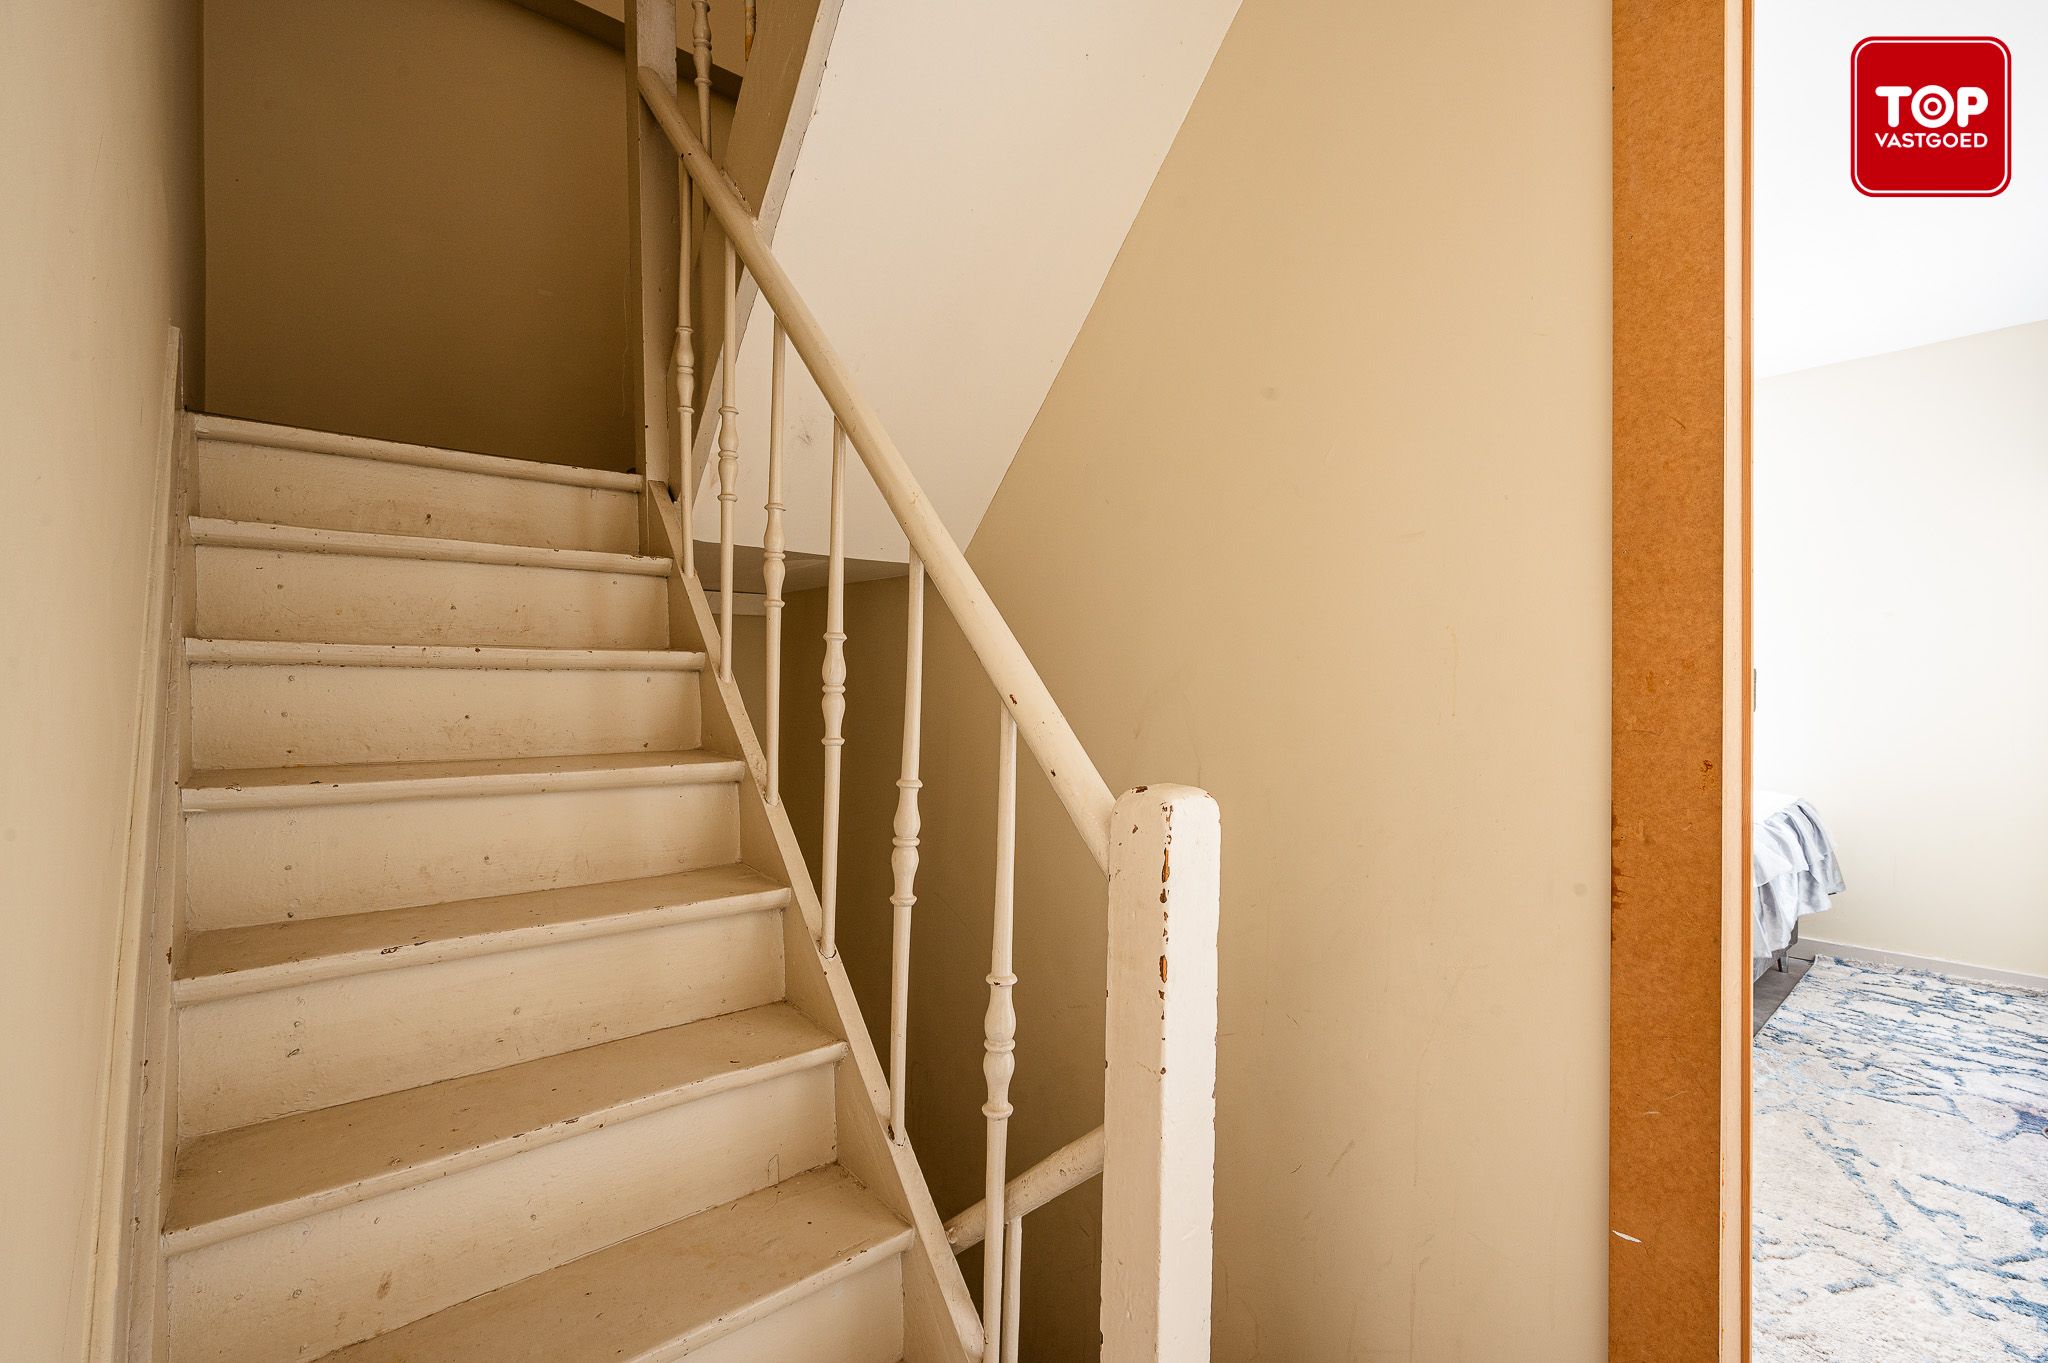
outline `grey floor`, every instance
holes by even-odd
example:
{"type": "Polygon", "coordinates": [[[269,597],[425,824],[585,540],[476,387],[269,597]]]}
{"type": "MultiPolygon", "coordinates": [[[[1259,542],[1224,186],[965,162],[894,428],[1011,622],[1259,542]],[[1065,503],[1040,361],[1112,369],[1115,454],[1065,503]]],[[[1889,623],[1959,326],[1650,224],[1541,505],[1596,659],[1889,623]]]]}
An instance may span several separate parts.
{"type": "Polygon", "coordinates": [[[1753,1036],[1760,1031],[1790,995],[1811,968],[1812,959],[1802,959],[1788,955],[1784,962],[1786,969],[1781,971],[1775,967],[1767,970],[1753,983],[1753,1036]]]}

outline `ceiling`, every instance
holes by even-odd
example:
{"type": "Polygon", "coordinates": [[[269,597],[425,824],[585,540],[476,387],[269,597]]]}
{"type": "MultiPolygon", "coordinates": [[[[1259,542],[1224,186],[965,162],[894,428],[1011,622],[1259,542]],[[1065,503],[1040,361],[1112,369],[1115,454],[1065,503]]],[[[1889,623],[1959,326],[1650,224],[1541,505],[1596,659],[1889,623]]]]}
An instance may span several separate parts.
{"type": "Polygon", "coordinates": [[[1758,376],[1820,366],[2048,318],[2048,5],[2039,0],[1957,0],[1937,6],[1916,0],[1756,0],[1755,45],[1753,281],[1754,357],[1758,376]],[[1849,57],[1856,42],[1874,35],[1986,35],[2001,38],[2013,53],[2013,180],[2004,194],[1988,199],[1876,199],[1857,192],[1849,176],[1849,57]]]}

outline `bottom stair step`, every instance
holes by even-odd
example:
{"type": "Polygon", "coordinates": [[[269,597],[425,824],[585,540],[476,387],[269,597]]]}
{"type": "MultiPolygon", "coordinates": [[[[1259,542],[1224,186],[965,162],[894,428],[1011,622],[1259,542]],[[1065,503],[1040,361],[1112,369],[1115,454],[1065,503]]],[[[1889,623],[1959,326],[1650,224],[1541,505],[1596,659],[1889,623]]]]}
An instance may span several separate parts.
{"type": "Polygon", "coordinates": [[[689,1356],[699,1363],[755,1363],[800,1359],[810,1363],[892,1363],[903,1356],[900,1256],[912,1241],[911,1229],[841,1168],[831,1166],[804,1174],[423,1318],[405,1327],[327,1355],[327,1363],[658,1363],[689,1356]]]}

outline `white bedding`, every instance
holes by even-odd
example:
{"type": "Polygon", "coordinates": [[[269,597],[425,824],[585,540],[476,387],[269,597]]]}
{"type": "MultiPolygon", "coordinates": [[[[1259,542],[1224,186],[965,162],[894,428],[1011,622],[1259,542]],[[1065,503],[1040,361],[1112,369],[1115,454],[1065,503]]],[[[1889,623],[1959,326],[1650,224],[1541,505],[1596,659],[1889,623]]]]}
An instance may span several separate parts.
{"type": "Polygon", "coordinates": [[[1844,888],[1833,843],[1813,806],[1801,797],[1760,790],[1752,793],[1753,904],[1754,920],[1753,954],[1760,960],[1789,945],[1799,918],[1828,909],[1828,897],[1844,888]]]}

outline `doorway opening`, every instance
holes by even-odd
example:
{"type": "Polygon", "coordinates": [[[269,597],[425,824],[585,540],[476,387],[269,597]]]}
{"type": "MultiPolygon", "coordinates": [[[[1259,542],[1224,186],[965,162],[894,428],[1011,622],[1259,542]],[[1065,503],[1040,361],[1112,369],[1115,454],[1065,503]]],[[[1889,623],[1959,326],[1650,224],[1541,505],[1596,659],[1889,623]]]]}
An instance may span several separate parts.
{"type": "Polygon", "coordinates": [[[2012,178],[2009,151],[2028,132],[2011,90],[2012,53],[2048,51],[2048,11],[2019,0],[1968,0],[1932,16],[1916,5],[1753,0],[1749,458],[1753,685],[1750,834],[1752,1092],[1749,1105],[1751,1356],[1759,1361],[2048,1358],[2048,827],[2048,641],[2041,608],[2048,571],[2048,358],[2048,182],[2012,178]]]}

